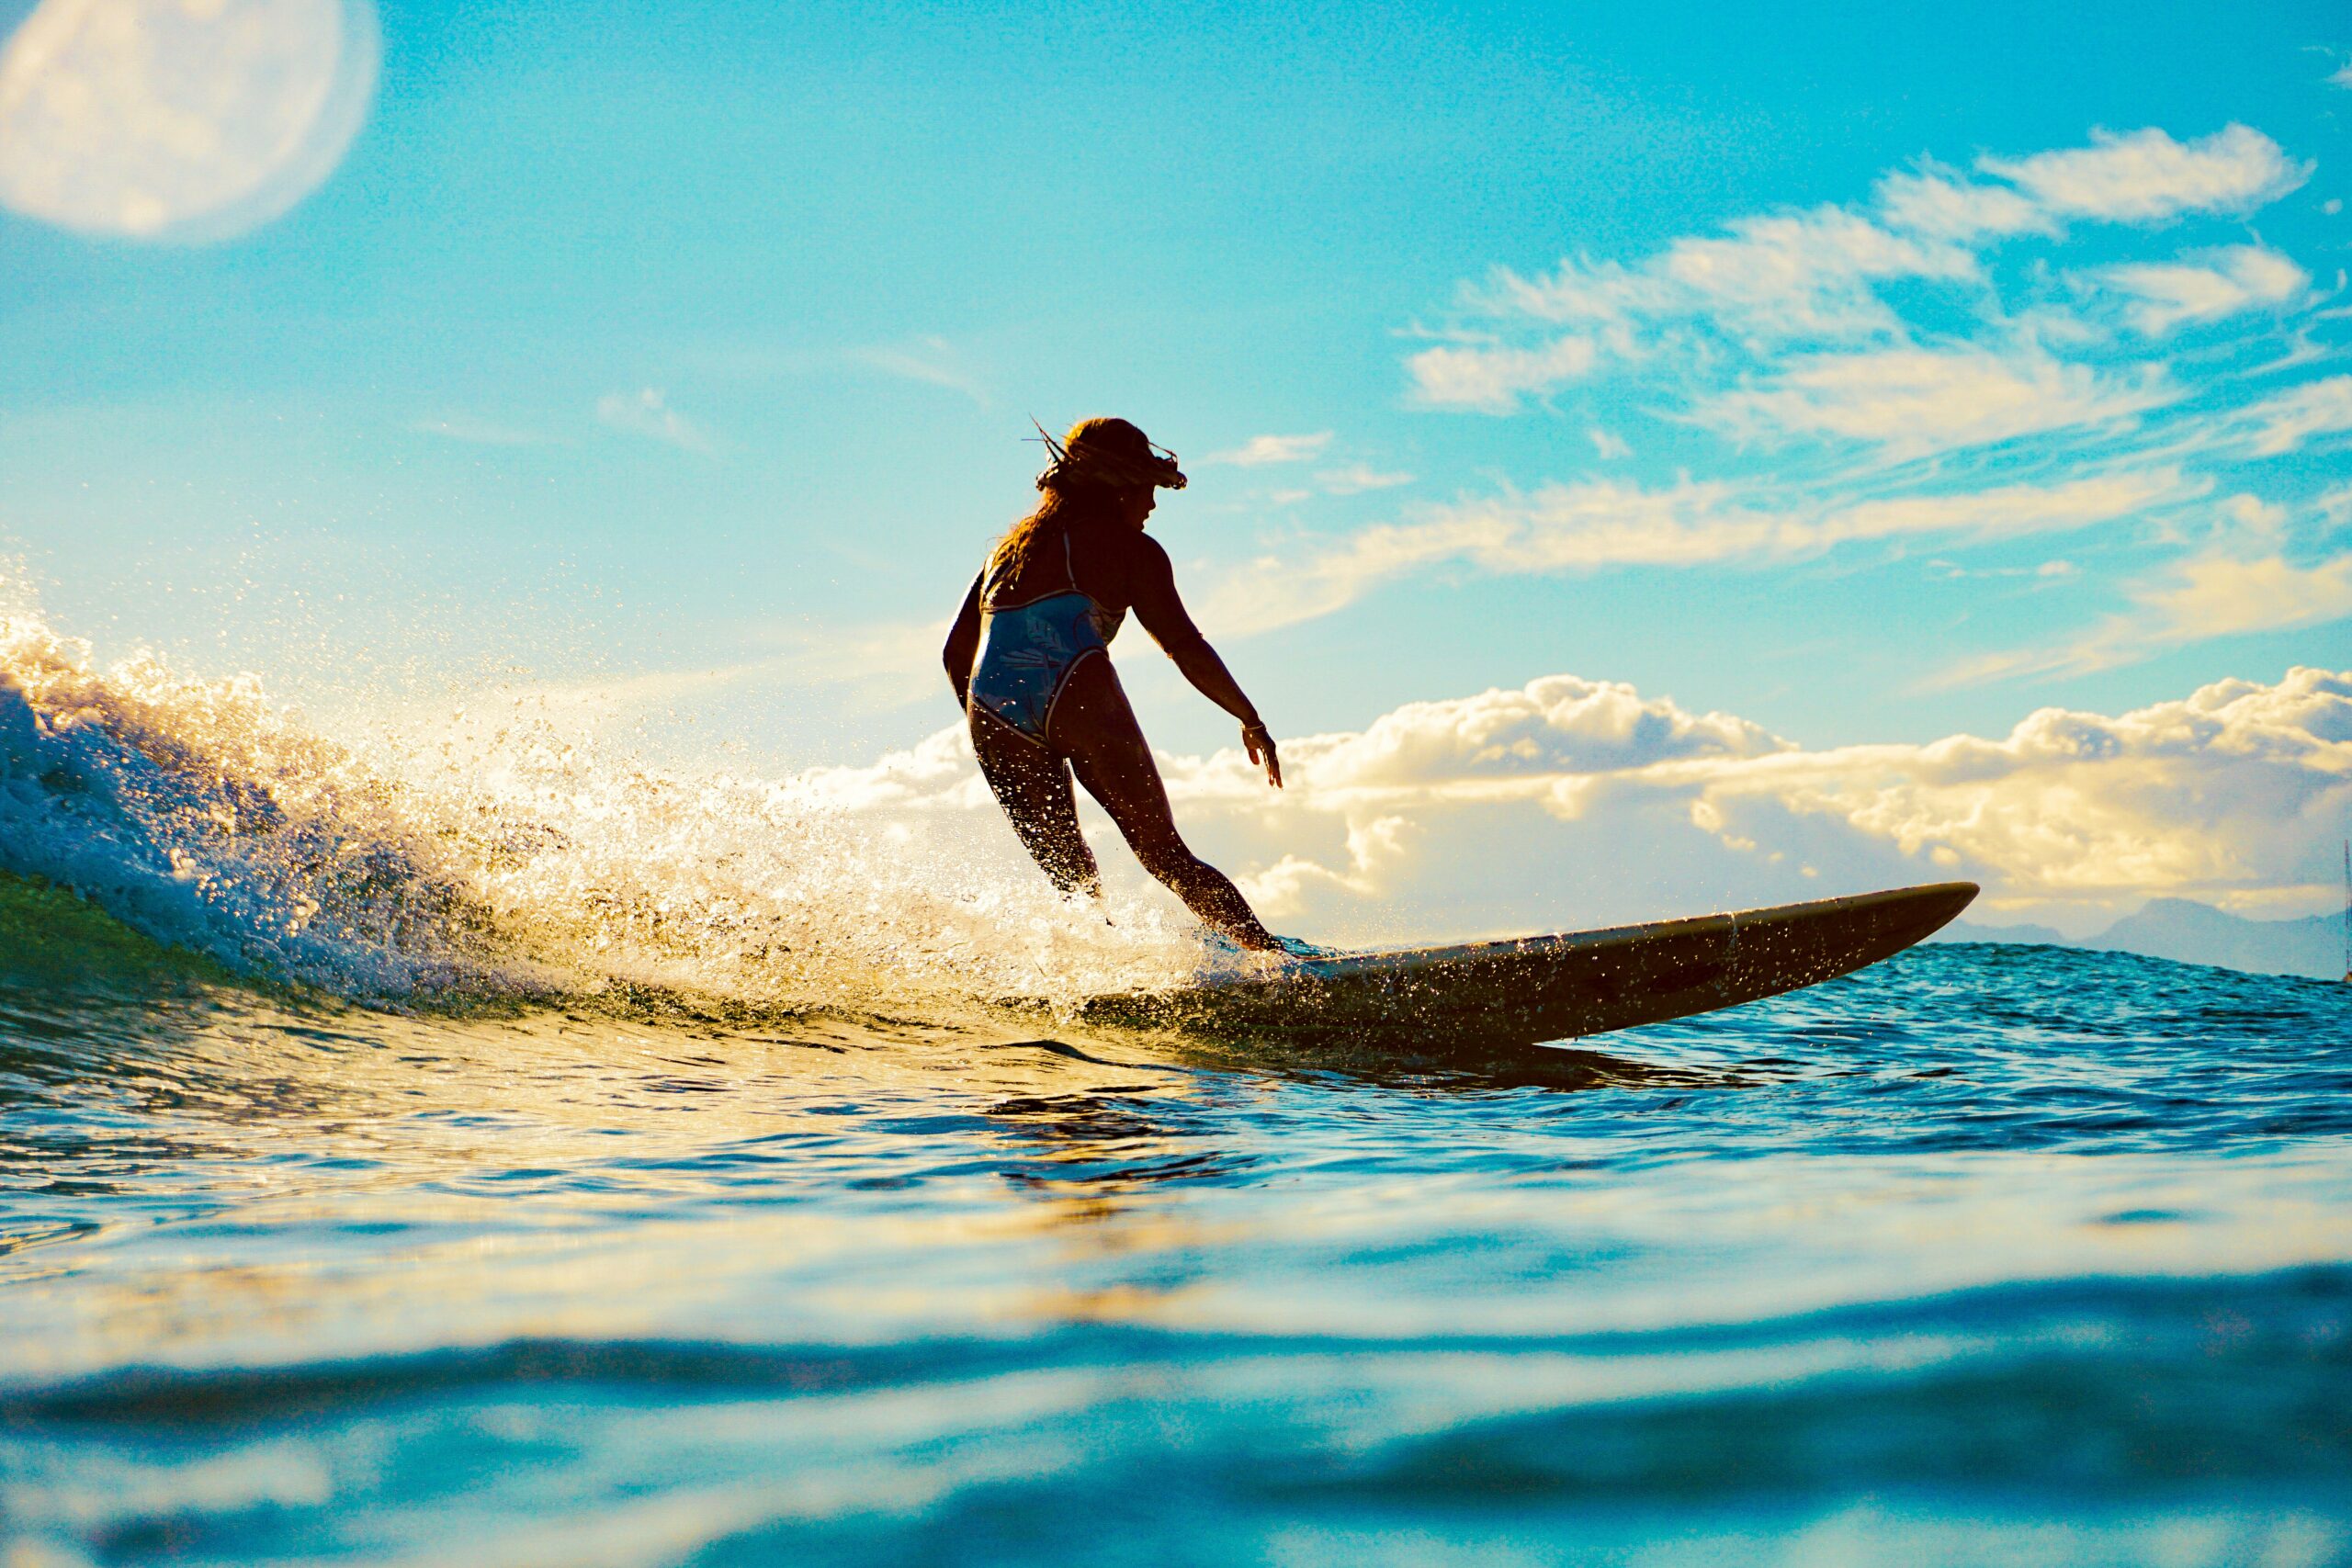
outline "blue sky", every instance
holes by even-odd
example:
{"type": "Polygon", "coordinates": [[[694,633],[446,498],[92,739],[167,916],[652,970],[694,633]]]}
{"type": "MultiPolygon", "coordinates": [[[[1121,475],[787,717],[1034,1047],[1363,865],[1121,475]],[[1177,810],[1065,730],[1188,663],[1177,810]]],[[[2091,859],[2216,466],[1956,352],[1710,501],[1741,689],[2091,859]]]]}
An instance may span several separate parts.
{"type": "MultiPolygon", "coordinates": [[[[385,0],[373,81],[345,82],[351,124],[314,135],[301,189],[209,226],[50,221],[34,196],[88,156],[72,120],[1,122],[0,357],[0,546],[26,565],[51,623],[115,652],[144,641],[315,705],[435,703],[480,681],[612,688],[651,747],[692,756],[722,738],[780,765],[861,761],[950,720],[936,635],[990,536],[1023,508],[1038,457],[1026,424],[1119,412],[1182,454],[1195,482],[1153,520],[1204,624],[1280,734],[1356,731],[1393,710],[1566,672],[1747,720],[1814,749],[1999,733],[2046,705],[2114,713],[2352,654],[2352,380],[2346,377],[2352,28],[2337,6],[441,6],[385,0]]],[[[1228,727],[1137,639],[1121,664],[1156,741],[1188,753],[1229,744],[1228,727]]],[[[293,28],[331,0],[243,0],[293,28]]],[[[27,0],[0,0],[0,30],[35,16],[27,0]]]]}

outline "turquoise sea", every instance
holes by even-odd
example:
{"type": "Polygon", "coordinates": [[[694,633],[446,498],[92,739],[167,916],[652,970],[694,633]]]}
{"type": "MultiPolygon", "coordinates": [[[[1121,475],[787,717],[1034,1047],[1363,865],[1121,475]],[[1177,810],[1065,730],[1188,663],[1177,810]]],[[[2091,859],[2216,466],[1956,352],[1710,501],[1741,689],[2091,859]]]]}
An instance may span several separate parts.
{"type": "Polygon", "coordinates": [[[402,1015],[156,969],[0,989],[0,1503],[12,1563],[1097,1562],[2318,1563],[2352,1561],[2352,999],[2342,987],[2058,949],[1929,948],[1798,996],[1592,1043],[1606,1052],[1342,1071],[1041,1032],[1027,1039],[833,1019],[799,1026],[532,1009],[492,1019],[402,1015]]]}
{"type": "MultiPolygon", "coordinates": [[[[918,843],[839,839],[819,858],[751,795],[616,779],[435,795],[279,724],[239,693],[117,674],[17,646],[0,705],[0,1563],[938,1563],[2314,1564],[2352,1562],[2352,987],[2054,948],[1931,946],[1792,997],[1557,1049],[1342,1054],[1075,1026],[1067,1009],[991,1005],[992,966],[1046,954],[1074,987],[1114,954],[967,888],[925,905],[918,843]],[[909,878],[857,904],[889,862],[909,878]]],[[[1121,927],[1126,963],[1175,959],[1174,939],[1121,927]]]]}

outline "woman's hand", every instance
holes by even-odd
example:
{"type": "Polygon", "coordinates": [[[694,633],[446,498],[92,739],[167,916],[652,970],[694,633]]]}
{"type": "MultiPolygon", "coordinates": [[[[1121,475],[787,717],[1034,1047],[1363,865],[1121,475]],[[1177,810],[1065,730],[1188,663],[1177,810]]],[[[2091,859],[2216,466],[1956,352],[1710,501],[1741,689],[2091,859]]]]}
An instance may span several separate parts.
{"type": "Polygon", "coordinates": [[[1243,743],[1250,760],[1264,766],[1270,786],[1279,789],[1283,786],[1280,764],[1276,745],[1268,728],[1261,723],[1245,723],[1242,727],[1243,743]]]}

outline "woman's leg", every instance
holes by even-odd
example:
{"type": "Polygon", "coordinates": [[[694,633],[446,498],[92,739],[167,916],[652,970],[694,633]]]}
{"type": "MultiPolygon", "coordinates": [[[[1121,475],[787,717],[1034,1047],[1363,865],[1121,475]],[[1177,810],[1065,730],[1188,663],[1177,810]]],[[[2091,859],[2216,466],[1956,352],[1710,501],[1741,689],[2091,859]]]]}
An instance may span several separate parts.
{"type": "Polygon", "coordinates": [[[967,720],[980,769],[1023,843],[1062,892],[1101,897],[1098,866],[1079,829],[1068,762],[1016,732],[989,711],[974,706],[967,720]]]}
{"type": "Polygon", "coordinates": [[[1191,852],[1177,831],[1162,781],[1147,743],[1106,656],[1086,658],[1071,673],[1053,713],[1052,739],[1068,756],[1079,781],[1114,820],[1145,869],[1173,890],[1201,920],[1250,949],[1278,950],[1278,944],[1228,878],[1191,852]]]}

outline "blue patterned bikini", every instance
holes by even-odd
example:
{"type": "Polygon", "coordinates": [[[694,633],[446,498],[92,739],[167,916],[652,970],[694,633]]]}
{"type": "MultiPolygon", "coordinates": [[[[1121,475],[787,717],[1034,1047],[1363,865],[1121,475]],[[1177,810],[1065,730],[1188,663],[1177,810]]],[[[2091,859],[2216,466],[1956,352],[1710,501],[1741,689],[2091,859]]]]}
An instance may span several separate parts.
{"type": "Polygon", "coordinates": [[[996,715],[1018,733],[1046,746],[1053,710],[1072,671],[1090,656],[1107,656],[1107,644],[1124,621],[1125,611],[1106,612],[1077,586],[1067,532],[1062,538],[1068,588],[1015,605],[989,604],[983,592],[980,647],[969,688],[971,703],[996,715]]]}

